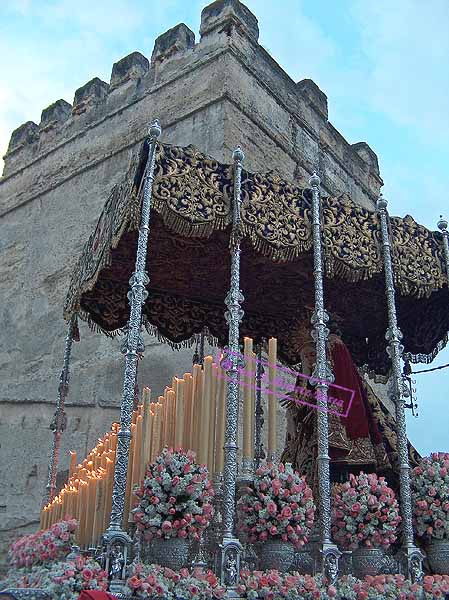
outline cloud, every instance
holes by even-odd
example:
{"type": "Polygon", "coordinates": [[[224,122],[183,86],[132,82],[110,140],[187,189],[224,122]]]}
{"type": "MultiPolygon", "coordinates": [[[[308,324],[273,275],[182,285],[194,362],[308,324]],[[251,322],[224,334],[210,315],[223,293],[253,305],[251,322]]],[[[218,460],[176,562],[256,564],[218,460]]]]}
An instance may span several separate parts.
{"type": "Polygon", "coordinates": [[[285,0],[281,3],[262,0],[245,0],[245,3],[258,18],[260,31],[259,41],[290,76],[296,81],[306,78],[312,78],[319,86],[322,73],[327,72],[329,64],[334,64],[338,52],[338,47],[332,39],[320,28],[319,19],[315,20],[307,16],[304,11],[303,2],[296,0],[285,0]]]}
{"type": "Polygon", "coordinates": [[[366,86],[362,93],[370,99],[373,109],[383,113],[396,123],[412,128],[426,143],[446,143],[449,135],[449,78],[447,74],[449,57],[449,3],[445,0],[431,0],[425,3],[420,0],[378,0],[374,2],[355,0],[352,4],[352,14],[358,27],[361,40],[361,49],[365,56],[366,86]]]}
{"type": "Polygon", "coordinates": [[[2,82],[0,86],[0,157],[5,154],[12,131],[24,122],[32,120],[39,124],[41,111],[59,98],[72,102],[75,90],[96,76],[108,82],[113,63],[132,51],[140,50],[149,57],[155,37],[176,23],[176,13],[181,12],[178,0],[166,0],[162,2],[143,0],[94,0],[78,0],[75,6],[71,0],[23,0],[19,2],[7,0],[0,8],[4,25],[0,42],[0,55],[10,57],[2,64],[2,82]],[[151,47],[145,47],[147,40],[151,47]]]}

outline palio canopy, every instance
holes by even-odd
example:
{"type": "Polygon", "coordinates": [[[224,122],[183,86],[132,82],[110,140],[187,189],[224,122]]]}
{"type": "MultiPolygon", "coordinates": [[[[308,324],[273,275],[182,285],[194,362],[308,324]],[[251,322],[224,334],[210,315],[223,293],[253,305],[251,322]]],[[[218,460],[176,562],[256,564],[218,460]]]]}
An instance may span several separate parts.
{"type": "MultiPolygon", "coordinates": [[[[231,211],[230,202],[233,192],[232,166],[218,163],[192,147],[183,148],[158,144],[147,265],[150,278],[149,296],[143,310],[145,327],[174,345],[185,343],[205,328],[224,346],[227,340],[224,299],[229,288],[231,211]]],[[[254,174],[244,171],[242,175],[242,220],[241,289],[245,297],[241,333],[258,341],[269,336],[278,337],[281,358],[291,364],[299,363],[299,349],[310,326],[314,295],[310,190],[300,188],[272,174],[254,174]]],[[[325,265],[325,306],[337,323],[356,363],[380,375],[387,374],[390,362],[386,353],[387,315],[379,217],[376,213],[359,207],[346,195],[322,198],[322,212],[325,265]]],[[[125,326],[129,317],[128,282],[134,269],[143,181],[148,150],[145,144],[122,182],[113,188],[94,231],[85,246],[73,274],[64,310],[66,320],[76,313],[95,327],[110,335],[125,326]]],[[[402,331],[405,350],[412,362],[430,362],[447,341],[449,326],[449,297],[440,232],[431,232],[408,217],[391,217],[391,233],[399,325],[402,331]]]]}

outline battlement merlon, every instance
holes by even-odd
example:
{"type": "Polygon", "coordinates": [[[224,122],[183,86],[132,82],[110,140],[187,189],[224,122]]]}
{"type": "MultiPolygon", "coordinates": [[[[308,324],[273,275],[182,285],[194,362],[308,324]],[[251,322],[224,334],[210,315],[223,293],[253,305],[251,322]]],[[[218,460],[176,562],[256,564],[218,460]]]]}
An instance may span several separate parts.
{"type": "Polygon", "coordinates": [[[350,145],[328,122],[327,97],[310,78],[295,83],[259,43],[257,18],[239,0],[218,0],[202,10],[199,43],[195,43],[194,33],[182,23],[157,38],[150,61],[137,51],[114,64],[109,85],[96,77],[75,92],[73,107],[61,99],[43,111],[40,125],[29,121],[14,131],[5,158],[4,175],[1,184],[0,214],[45,193],[85,170],[87,160],[90,168],[121,153],[126,170],[129,151],[143,140],[149,118],[157,116],[164,125],[164,141],[184,145],[192,144],[221,161],[228,161],[232,148],[238,143],[245,144],[246,168],[255,171],[274,170],[287,179],[304,181],[318,168],[325,192],[332,194],[348,193],[361,205],[373,209],[382,185],[376,155],[365,142],[350,145]]]}

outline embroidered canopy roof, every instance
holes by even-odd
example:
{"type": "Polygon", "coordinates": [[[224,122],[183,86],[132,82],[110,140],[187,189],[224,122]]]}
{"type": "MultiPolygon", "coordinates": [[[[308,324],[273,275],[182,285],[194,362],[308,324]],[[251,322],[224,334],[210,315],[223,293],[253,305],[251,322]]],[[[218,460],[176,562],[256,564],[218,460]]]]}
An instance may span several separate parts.
{"type": "MultiPolygon", "coordinates": [[[[148,330],[174,345],[185,344],[205,328],[224,346],[227,340],[224,299],[229,287],[232,180],[232,166],[218,163],[191,146],[187,148],[158,144],[147,265],[150,278],[149,296],[144,307],[144,322],[148,330]]],[[[281,358],[291,364],[299,363],[299,349],[304,340],[304,330],[309,329],[314,300],[310,190],[301,188],[272,174],[242,173],[242,221],[241,288],[245,298],[241,334],[259,340],[272,336],[278,337],[281,358]]],[[[389,369],[385,338],[387,316],[379,218],[376,213],[359,207],[346,195],[322,198],[322,213],[325,266],[325,306],[337,323],[356,363],[384,376],[389,369]]],[[[145,144],[133,160],[127,175],[113,190],[74,270],[64,310],[66,320],[77,313],[93,327],[110,335],[126,325],[129,315],[127,295],[130,277],[134,269],[143,181],[148,149],[145,144]]],[[[399,324],[407,357],[413,362],[430,362],[447,341],[449,326],[449,297],[441,234],[426,229],[408,216],[403,218],[392,217],[390,222],[399,324]]]]}

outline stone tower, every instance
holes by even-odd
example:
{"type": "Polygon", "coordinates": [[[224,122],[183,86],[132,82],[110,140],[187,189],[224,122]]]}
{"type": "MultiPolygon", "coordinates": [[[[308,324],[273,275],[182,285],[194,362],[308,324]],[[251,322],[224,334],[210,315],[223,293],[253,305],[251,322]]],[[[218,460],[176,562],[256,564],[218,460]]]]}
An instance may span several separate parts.
{"type": "MultiPolygon", "coordinates": [[[[163,141],[180,145],[193,145],[222,162],[230,162],[233,147],[240,142],[246,155],[245,168],[252,171],[277,171],[283,178],[305,182],[315,169],[320,173],[325,193],[347,193],[362,206],[373,210],[382,184],[376,155],[365,142],[350,145],[328,120],[327,97],[310,78],[295,83],[258,42],[258,20],[239,0],[218,0],[202,10],[199,42],[187,25],[179,24],[156,38],[151,60],[136,51],[113,65],[109,84],[95,77],[75,92],[73,106],[61,99],[42,111],[41,123],[27,122],[12,133],[0,186],[0,373],[0,546],[4,548],[16,533],[25,533],[36,528],[46,479],[51,440],[49,426],[54,410],[66,328],[61,315],[72,266],[97,219],[110,190],[125,175],[132,154],[145,137],[149,120],[158,117],[163,127],[163,141]]],[[[67,409],[68,427],[63,437],[60,470],[68,469],[68,449],[75,449],[81,458],[117,417],[122,388],[123,361],[117,341],[92,333],[81,323],[81,342],[74,347],[67,409]]],[[[153,339],[147,340],[146,356],[140,368],[139,379],[157,394],[176,372],[181,374],[191,366],[192,350],[175,352],[153,339]]],[[[284,437],[279,431],[279,447],[284,437]]]]}

